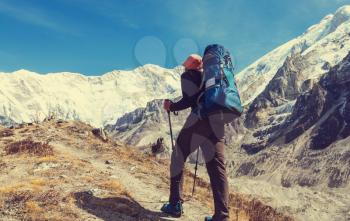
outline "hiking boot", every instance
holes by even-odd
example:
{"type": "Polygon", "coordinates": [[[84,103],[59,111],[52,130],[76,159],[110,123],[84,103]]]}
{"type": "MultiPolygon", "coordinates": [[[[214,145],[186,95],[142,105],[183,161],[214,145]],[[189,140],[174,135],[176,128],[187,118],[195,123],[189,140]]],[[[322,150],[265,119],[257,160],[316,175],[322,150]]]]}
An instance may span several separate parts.
{"type": "Polygon", "coordinates": [[[162,206],[161,211],[167,214],[177,218],[181,217],[181,216],[183,213],[182,203],[180,201],[174,205],[170,203],[167,203],[162,206]]]}
{"type": "Polygon", "coordinates": [[[204,218],[206,219],[203,221],[212,221],[213,219],[213,217],[212,216],[208,216],[204,218]]]}

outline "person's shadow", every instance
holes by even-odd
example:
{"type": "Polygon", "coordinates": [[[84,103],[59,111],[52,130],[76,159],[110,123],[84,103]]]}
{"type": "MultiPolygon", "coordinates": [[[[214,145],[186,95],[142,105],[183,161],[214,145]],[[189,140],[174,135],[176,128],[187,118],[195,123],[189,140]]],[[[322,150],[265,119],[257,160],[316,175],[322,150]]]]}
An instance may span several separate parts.
{"type": "Polygon", "coordinates": [[[167,216],[160,212],[156,212],[148,210],[144,208],[137,202],[133,200],[126,197],[116,197],[100,198],[95,196],[89,191],[74,193],[74,197],[76,201],[76,205],[80,208],[95,216],[100,218],[105,221],[135,221],[133,220],[142,221],[151,221],[155,220],[164,221],[170,221],[171,219],[163,218],[167,216]]]}

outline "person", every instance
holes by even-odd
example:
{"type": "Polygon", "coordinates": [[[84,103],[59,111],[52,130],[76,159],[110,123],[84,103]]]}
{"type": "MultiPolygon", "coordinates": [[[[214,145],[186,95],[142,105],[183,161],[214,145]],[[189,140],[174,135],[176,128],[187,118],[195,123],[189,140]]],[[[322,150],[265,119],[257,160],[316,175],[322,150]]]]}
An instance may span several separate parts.
{"type": "Polygon", "coordinates": [[[202,119],[196,114],[197,104],[197,100],[202,91],[201,85],[202,81],[202,58],[198,55],[190,55],[183,64],[185,71],[181,76],[182,99],[174,103],[169,100],[165,100],[163,106],[166,111],[180,111],[189,108],[193,109],[192,110],[178,136],[176,142],[175,149],[172,153],[171,157],[170,172],[170,193],[169,202],[163,205],[161,211],[169,215],[176,217],[181,217],[183,213],[183,209],[182,205],[184,201],[182,197],[183,175],[184,164],[189,155],[199,148],[200,145],[206,163],[207,171],[209,175],[214,198],[215,210],[214,216],[205,218],[206,221],[229,221],[228,199],[229,195],[228,188],[228,183],[225,165],[224,148],[224,123],[222,113],[214,114],[202,119]]]}

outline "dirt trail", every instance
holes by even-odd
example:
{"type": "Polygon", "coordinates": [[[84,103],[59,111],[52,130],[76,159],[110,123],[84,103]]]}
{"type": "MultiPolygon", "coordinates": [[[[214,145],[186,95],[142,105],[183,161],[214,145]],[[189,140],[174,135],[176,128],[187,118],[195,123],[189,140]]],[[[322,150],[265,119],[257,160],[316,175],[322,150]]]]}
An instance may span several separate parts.
{"type": "MultiPolygon", "coordinates": [[[[51,144],[57,152],[66,155],[68,154],[78,159],[90,162],[96,171],[106,172],[111,175],[109,178],[117,180],[122,184],[136,201],[143,207],[148,210],[157,212],[165,201],[166,202],[168,198],[168,189],[161,187],[156,183],[159,182],[149,175],[147,181],[132,172],[135,168],[116,161],[111,164],[106,164],[104,160],[99,158],[96,153],[81,150],[61,143],[53,143],[51,144]]],[[[181,220],[192,221],[204,220],[204,217],[210,213],[210,209],[206,207],[197,201],[192,200],[186,202],[184,205],[184,209],[185,213],[181,220]]],[[[178,220],[173,218],[164,217],[164,220],[178,220]]]]}

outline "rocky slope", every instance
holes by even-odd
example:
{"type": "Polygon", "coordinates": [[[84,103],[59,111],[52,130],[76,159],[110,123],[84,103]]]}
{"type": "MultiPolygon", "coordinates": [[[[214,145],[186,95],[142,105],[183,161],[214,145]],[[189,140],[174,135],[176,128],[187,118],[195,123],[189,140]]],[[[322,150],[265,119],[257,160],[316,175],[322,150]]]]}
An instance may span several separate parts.
{"type": "MultiPolygon", "coordinates": [[[[170,147],[170,139],[168,119],[168,114],[164,110],[162,106],[163,100],[155,100],[148,102],[145,108],[139,108],[132,112],[126,114],[119,118],[115,124],[107,126],[106,129],[112,133],[116,138],[128,144],[136,146],[144,146],[154,142],[158,137],[168,138],[164,141],[166,141],[168,147],[170,147]]],[[[189,113],[189,111],[182,111],[176,116],[171,112],[171,120],[173,125],[174,133],[174,138],[176,138],[177,134],[181,128],[184,121],[189,113]]]]}
{"type": "MultiPolygon", "coordinates": [[[[26,221],[42,221],[46,220],[61,221],[72,220],[135,221],[139,220],[152,221],[158,221],[175,220],[159,212],[159,209],[168,196],[168,169],[169,165],[167,161],[157,159],[153,156],[139,152],[120,144],[109,141],[103,141],[93,135],[91,126],[80,122],[56,120],[51,120],[39,124],[25,125],[19,125],[15,128],[11,129],[0,128],[0,220],[13,221],[21,220],[26,221]]],[[[292,221],[292,218],[281,213],[259,200],[232,191],[230,195],[230,208],[232,219],[237,221],[258,220],[292,221]]],[[[212,203],[210,189],[206,177],[200,177],[197,184],[196,195],[190,198],[192,183],[187,181],[184,189],[186,201],[184,205],[185,214],[180,220],[191,221],[203,220],[204,216],[212,212],[212,203]]],[[[186,178],[192,178],[193,174],[186,170],[186,178]]]]}
{"type": "Polygon", "coordinates": [[[331,69],[327,74],[323,75],[319,82],[315,83],[312,88],[298,97],[291,111],[291,114],[282,121],[282,123],[273,125],[263,130],[259,130],[251,135],[256,139],[256,143],[243,143],[242,147],[247,155],[244,160],[245,162],[238,166],[236,176],[245,175],[256,176],[279,171],[278,175],[282,175],[281,180],[282,185],[286,186],[290,186],[296,183],[303,186],[325,185],[329,187],[349,187],[350,164],[349,109],[349,101],[350,87],[348,78],[350,73],[350,53],[343,61],[331,69]],[[279,157],[275,159],[273,150],[277,151],[279,157]]]}
{"type": "Polygon", "coordinates": [[[1,116],[0,117],[0,125],[2,125],[6,127],[10,127],[16,125],[16,123],[11,119],[7,117],[1,116]]]}

